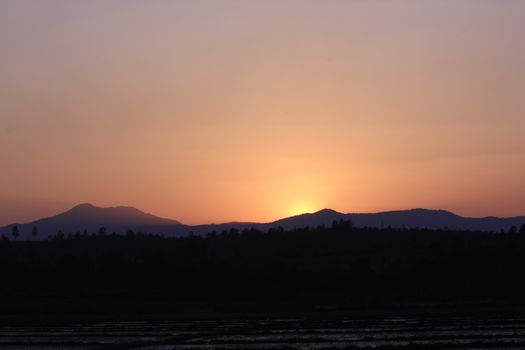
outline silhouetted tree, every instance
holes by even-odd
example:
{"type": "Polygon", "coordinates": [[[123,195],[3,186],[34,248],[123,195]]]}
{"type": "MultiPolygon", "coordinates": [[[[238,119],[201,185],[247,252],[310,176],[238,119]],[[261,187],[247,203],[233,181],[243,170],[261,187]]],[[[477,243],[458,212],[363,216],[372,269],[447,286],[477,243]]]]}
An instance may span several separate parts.
{"type": "Polygon", "coordinates": [[[32,234],[33,238],[36,238],[38,235],[38,229],[35,225],[32,230],[32,234]]]}
{"type": "Polygon", "coordinates": [[[107,229],[103,226],[104,227],[100,227],[98,233],[100,235],[106,235],[107,233],[107,229]]]}
{"type": "Polygon", "coordinates": [[[520,228],[520,232],[521,234],[525,234],[525,224],[522,224],[520,228]]]}
{"type": "Polygon", "coordinates": [[[19,231],[18,226],[13,226],[12,230],[12,234],[15,240],[16,239],[18,238],[20,234],[19,231]]]}
{"type": "MultiPolygon", "coordinates": [[[[42,305],[53,299],[61,308],[67,308],[69,301],[99,298],[104,307],[113,308],[113,300],[145,301],[151,295],[159,296],[169,306],[168,300],[193,300],[226,309],[231,302],[236,309],[241,299],[248,309],[286,306],[309,309],[329,299],[342,307],[412,303],[431,304],[435,302],[468,303],[484,300],[525,305],[525,279],[520,279],[525,261],[525,240],[516,235],[469,231],[398,228],[348,227],[350,223],[338,221],[331,227],[296,228],[282,232],[276,228],[267,233],[253,229],[228,231],[175,238],[165,238],[140,232],[126,236],[92,235],[64,241],[61,231],[49,241],[40,240],[31,244],[22,241],[0,242],[0,272],[3,281],[18,281],[2,284],[0,295],[16,295],[17,290],[27,290],[27,295],[42,298],[42,305]],[[66,281],[69,288],[56,288],[66,281]],[[38,280],[38,288],[33,287],[38,280]]],[[[0,297],[0,306],[11,301],[0,297]]],[[[25,303],[25,295],[19,302],[25,303]]]]}
{"type": "Polygon", "coordinates": [[[64,238],[64,232],[63,234],[62,230],[59,230],[55,237],[55,239],[59,240],[63,240],[64,238]]]}
{"type": "Polygon", "coordinates": [[[519,231],[518,230],[516,226],[511,226],[509,230],[509,233],[511,234],[515,234],[519,231]]]}
{"type": "Polygon", "coordinates": [[[337,230],[347,230],[352,228],[352,224],[353,225],[351,220],[346,220],[340,219],[338,220],[334,220],[332,223],[332,229],[337,230]]]}

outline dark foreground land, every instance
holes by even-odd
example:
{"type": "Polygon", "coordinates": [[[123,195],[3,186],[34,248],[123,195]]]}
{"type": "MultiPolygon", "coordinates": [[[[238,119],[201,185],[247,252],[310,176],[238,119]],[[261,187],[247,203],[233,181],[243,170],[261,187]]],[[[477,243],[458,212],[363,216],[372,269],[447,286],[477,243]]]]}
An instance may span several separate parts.
{"type": "Polygon", "coordinates": [[[180,349],[274,349],[291,350],[310,349],[314,350],[329,349],[519,349],[525,348],[525,318],[515,313],[494,309],[478,310],[473,314],[435,312],[431,313],[419,312],[381,317],[377,314],[346,316],[328,313],[290,314],[253,314],[209,316],[196,315],[174,319],[108,320],[83,319],[70,320],[51,318],[42,323],[37,320],[10,323],[0,326],[0,348],[8,350],[16,349],[33,350],[124,349],[157,350],[180,349]]]}
{"type": "Polygon", "coordinates": [[[0,349],[7,349],[307,349],[324,349],[370,347],[379,349],[408,348],[444,349],[525,348],[525,233],[514,230],[502,233],[438,230],[353,228],[350,222],[337,222],[330,228],[301,229],[288,232],[278,229],[265,233],[253,230],[212,233],[204,237],[168,238],[132,233],[122,236],[101,234],[56,236],[46,241],[0,241],[0,349]]]}

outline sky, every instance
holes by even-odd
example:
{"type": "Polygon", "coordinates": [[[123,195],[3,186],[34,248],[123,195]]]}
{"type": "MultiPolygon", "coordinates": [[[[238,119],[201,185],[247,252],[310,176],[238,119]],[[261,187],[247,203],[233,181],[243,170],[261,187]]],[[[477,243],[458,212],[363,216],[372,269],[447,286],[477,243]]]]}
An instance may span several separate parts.
{"type": "Polygon", "coordinates": [[[364,212],[425,207],[450,210],[465,216],[525,216],[525,1],[465,0],[322,0],[213,0],[203,1],[119,0],[0,0],[0,225],[27,221],[55,214],[84,201],[101,206],[127,205],[190,224],[233,221],[269,221],[289,215],[329,208],[344,212],[364,212]]]}

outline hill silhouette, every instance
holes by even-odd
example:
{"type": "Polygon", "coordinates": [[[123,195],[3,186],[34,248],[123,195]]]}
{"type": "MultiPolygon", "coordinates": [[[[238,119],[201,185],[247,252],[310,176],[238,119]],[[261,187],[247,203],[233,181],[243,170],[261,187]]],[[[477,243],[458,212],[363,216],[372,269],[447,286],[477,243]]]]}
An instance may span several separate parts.
{"type": "Polygon", "coordinates": [[[127,206],[123,206],[102,208],[87,203],[83,203],[76,206],[65,212],[52,217],[42,219],[26,224],[13,224],[0,229],[0,233],[5,234],[10,234],[13,226],[17,226],[20,232],[21,238],[30,238],[33,228],[37,227],[41,237],[40,238],[45,239],[48,235],[55,234],[60,231],[66,234],[86,231],[90,233],[98,232],[102,226],[109,233],[115,232],[120,233],[124,233],[130,229],[136,229],[151,232],[159,232],[163,228],[181,225],[178,221],[159,217],[141,211],[135,208],[127,206]]]}
{"type": "Polygon", "coordinates": [[[448,211],[442,210],[419,209],[380,212],[376,213],[353,213],[345,214],[329,209],[324,209],[314,213],[309,213],[295,216],[283,219],[264,225],[264,227],[273,227],[280,226],[286,229],[300,228],[309,226],[311,227],[319,225],[330,226],[334,220],[351,220],[354,226],[359,227],[381,228],[381,227],[404,228],[448,229],[463,230],[496,231],[507,230],[513,226],[518,227],[525,222],[525,216],[512,217],[508,218],[490,217],[477,218],[463,217],[448,211]]]}
{"type": "Polygon", "coordinates": [[[473,218],[460,216],[445,210],[416,209],[371,213],[354,213],[344,214],[331,209],[325,209],[312,213],[307,213],[285,218],[267,223],[245,222],[233,222],[218,224],[192,225],[186,225],[176,220],[158,217],[141,211],[135,208],[125,206],[102,208],[87,203],[78,205],[67,211],[55,216],[38,220],[25,224],[13,224],[0,228],[0,233],[10,237],[14,225],[18,227],[20,234],[20,239],[33,239],[31,233],[34,227],[38,228],[39,234],[37,238],[44,239],[60,231],[65,234],[80,232],[97,233],[103,226],[108,234],[114,232],[123,234],[130,230],[137,232],[156,234],[162,234],[168,236],[182,236],[192,234],[202,235],[213,231],[220,232],[235,229],[240,230],[253,228],[263,231],[280,227],[286,230],[297,228],[324,226],[330,226],[332,222],[340,220],[351,221],[355,227],[382,228],[380,227],[442,229],[490,231],[498,232],[502,230],[506,231],[513,226],[520,227],[525,221],[525,216],[505,218],[493,217],[473,218]]]}

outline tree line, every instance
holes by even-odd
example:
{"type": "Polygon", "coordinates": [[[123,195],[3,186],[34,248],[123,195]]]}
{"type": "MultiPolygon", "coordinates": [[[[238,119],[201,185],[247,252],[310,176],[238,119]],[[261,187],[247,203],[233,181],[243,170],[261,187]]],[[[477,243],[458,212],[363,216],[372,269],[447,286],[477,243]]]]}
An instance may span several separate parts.
{"type": "Polygon", "coordinates": [[[209,310],[311,310],[326,308],[342,309],[358,307],[379,307],[393,305],[486,304],[521,304],[525,302],[525,225],[498,234],[472,231],[380,228],[355,228],[350,221],[336,221],[329,227],[304,228],[287,231],[278,227],[265,232],[252,229],[211,232],[207,235],[172,238],[129,231],[125,235],[109,234],[103,227],[96,233],[56,234],[42,241],[0,240],[0,272],[3,286],[0,290],[0,309],[20,307],[69,309],[84,306],[112,309],[125,302],[126,310],[154,305],[160,309],[180,310],[190,308],[203,308],[209,310]]]}

